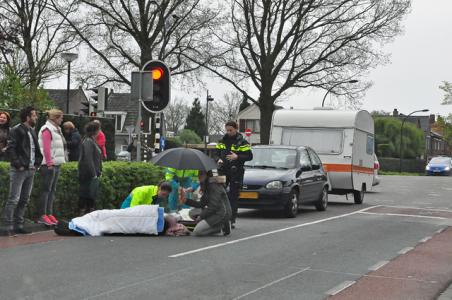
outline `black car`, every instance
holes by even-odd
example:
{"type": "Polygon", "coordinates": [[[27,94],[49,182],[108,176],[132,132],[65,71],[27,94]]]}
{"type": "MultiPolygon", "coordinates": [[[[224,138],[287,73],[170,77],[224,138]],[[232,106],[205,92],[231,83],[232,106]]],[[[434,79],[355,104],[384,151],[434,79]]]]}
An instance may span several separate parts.
{"type": "Polygon", "coordinates": [[[323,211],[327,208],[328,202],[328,185],[326,172],[324,170],[320,159],[316,153],[310,147],[284,146],[253,146],[253,160],[245,163],[245,172],[243,186],[240,193],[239,208],[282,209],[287,217],[295,217],[301,204],[313,204],[319,211],[323,211]]]}

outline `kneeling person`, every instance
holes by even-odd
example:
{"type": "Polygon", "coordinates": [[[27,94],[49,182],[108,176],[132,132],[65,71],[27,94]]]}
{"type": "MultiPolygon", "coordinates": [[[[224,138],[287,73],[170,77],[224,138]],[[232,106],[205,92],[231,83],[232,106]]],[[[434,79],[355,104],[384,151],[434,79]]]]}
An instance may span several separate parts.
{"type": "Polygon", "coordinates": [[[132,191],[124,201],[121,205],[121,209],[132,207],[140,205],[145,205],[158,204],[166,209],[168,200],[168,196],[172,190],[171,184],[168,182],[162,182],[158,185],[153,185],[136,187],[132,191]]]}

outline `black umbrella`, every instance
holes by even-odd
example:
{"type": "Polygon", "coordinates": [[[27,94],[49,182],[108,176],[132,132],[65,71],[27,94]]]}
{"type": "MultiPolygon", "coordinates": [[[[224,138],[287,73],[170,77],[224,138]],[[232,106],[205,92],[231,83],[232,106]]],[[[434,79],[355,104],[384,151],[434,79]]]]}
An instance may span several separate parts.
{"type": "Polygon", "coordinates": [[[217,165],[214,160],[200,151],[195,149],[185,148],[174,148],[172,149],[166,150],[152,158],[151,162],[156,165],[174,168],[178,170],[194,170],[207,171],[217,169],[217,165]]]}

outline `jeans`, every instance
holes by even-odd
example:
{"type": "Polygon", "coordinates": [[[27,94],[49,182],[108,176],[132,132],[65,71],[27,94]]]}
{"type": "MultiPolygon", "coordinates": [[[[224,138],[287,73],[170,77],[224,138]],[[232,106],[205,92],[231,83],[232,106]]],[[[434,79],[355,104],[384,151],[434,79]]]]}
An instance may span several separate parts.
{"type": "Polygon", "coordinates": [[[5,205],[4,213],[5,225],[8,227],[6,228],[11,230],[15,227],[19,228],[23,227],[24,221],[24,216],[25,212],[29,199],[32,190],[35,170],[25,170],[21,171],[11,167],[10,174],[10,183],[9,196],[7,201],[5,205]]]}
{"type": "Polygon", "coordinates": [[[42,185],[41,196],[38,211],[40,215],[53,215],[53,203],[55,195],[56,187],[58,180],[60,172],[60,166],[54,166],[49,169],[45,164],[41,168],[41,175],[42,185]]]}

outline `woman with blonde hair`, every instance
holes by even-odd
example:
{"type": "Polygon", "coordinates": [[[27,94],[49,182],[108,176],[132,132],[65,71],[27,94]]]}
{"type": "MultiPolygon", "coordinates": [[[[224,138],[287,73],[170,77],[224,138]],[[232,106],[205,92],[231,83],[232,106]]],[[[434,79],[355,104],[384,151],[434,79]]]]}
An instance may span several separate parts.
{"type": "Polygon", "coordinates": [[[41,173],[42,189],[38,210],[41,217],[39,218],[38,223],[49,225],[56,225],[58,221],[56,219],[53,215],[53,203],[57,184],[60,172],[60,166],[66,162],[67,162],[67,157],[66,142],[60,127],[63,121],[63,111],[56,109],[52,109],[47,112],[47,122],[40,129],[38,137],[40,149],[43,155],[43,159],[40,171],[41,173]]]}

